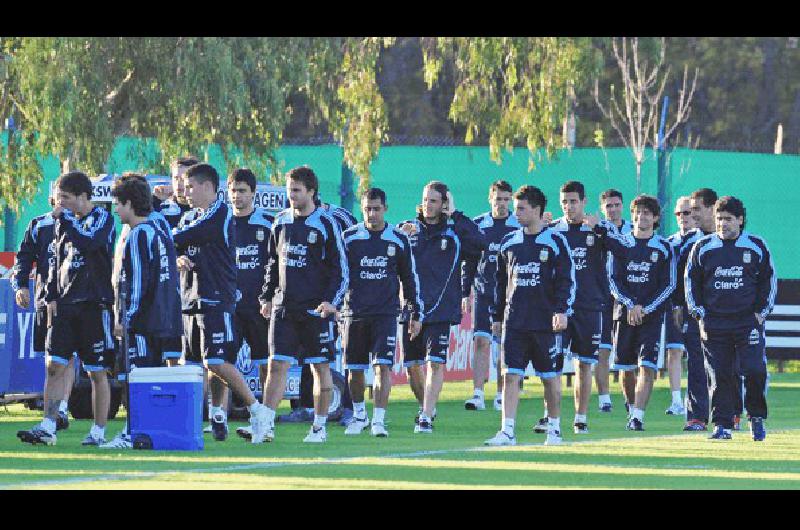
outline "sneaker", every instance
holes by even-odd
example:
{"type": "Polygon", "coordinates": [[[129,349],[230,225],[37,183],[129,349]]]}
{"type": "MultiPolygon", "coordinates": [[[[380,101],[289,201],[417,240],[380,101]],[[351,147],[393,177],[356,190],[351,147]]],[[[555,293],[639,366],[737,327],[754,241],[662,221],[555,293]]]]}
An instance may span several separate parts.
{"type": "Polygon", "coordinates": [[[724,429],[721,425],[717,425],[714,431],[709,437],[709,439],[718,440],[728,440],[732,439],[732,433],[730,429],[724,429]]]}
{"type": "Polygon", "coordinates": [[[642,421],[636,418],[630,418],[626,426],[626,430],[639,431],[645,431],[642,421]]]}
{"type": "Polygon", "coordinates": [[[105,449],[133,449],[132,439],[123,432],[121,432],[111,441],[103,444],[98,447],[105,449]]]}
{"type": "Polygon", "coordinates": [[[373,423],[371,427],[371,434],[376,437],[388,437],[389,434],[385,427],[383,423],[373,423]]]}
{"type": "Polygon", "coordinates": [[[766,430],[764,426],[764,419],[757,417],[750,417],[750,428],[752,436],[754,441],[764,441],[766,436],[766,430]]]}
{"type": "Polygon", "coordinates": [[[548,432],[548,423],[549,425],[548,418],[544,417],[539,419],[537,423],[534,425],[533,430],[535,433],[544,434],[548,432]]]}
{"type": "Polygon", "coordinates": [[[599,406],[599,407],[600,412],[609,413],[613,412],[612,411],[612,404],[610,403],[604,403],[599,406]]]}
{"type": "Polygon", "coordinates": [[[738,415],[734,416],[733,425],[733,430],[738,431],[742,430],[741,429],[740,422],[740,417],[741,416],[738,415]]]}
{"type": "Polygon", "coordinates": [[[90,432],[82,441],[81,444],[83,446],[100,446],[107,443],[104,438],[94,438],[90,432]]]}
{"type": "Polygon", "coordinates": [[[351,421],[348,425],[346,429],[344,434],[349,435],[356,435],[360,434],[363,430],[369,426],[369,420],[366,414],[363,418],[359,418],[353,417],[351,421]]]}
{"type": "Polygon", "coordinates": [[[312,413],[307,412],[305,408],[299,408],[297,409],[293,409],[290,414],[281,415],[276,418],[276,422],[289,423],[297,423],[312,422],[314,418],[312,413]]]}
{"type": "MultiPolygon", "coordinates": [[[[415,417],[415,424],[419,424],[419,420],[420,416],[423,412],[423,408],[420,408],[416,416],[415,417]]],[[[431,421],[432,424],[434,420],[435,421],[437,414],[436,409],[434,409],[434,412],[432,417],[430,421],[431,421]]]]}
{"type": "Polygon", "coordinates": [[[211,424],[209,424],[203,429],[203,433],[206,434],[212,433],[213,431],[211,424]]]}
{"type": "Polygon", "coordinates": [[[681,415],[679,416],[685,415],[686,411],[682,403],[672,403],[670,407],[666,409],[665,414],[668,415],[681,415]]]}
{"type": "Polygon", "coordinates": [[[210,420],[210,424],[212,431],[213,437],[215,441],[224,441],[227,439],[228,431],[228,426],[226,421],[224,417],[220,416],[221,417],[212,417],[210,420]]]}
{"type": "Polygon", "coordinates": [[[562,444],[563,440],[560,431],[555,430],[547,431],[547,436],[544,445],[558,445],[562,444]]]}
{"type": "Polygon", "coordinates": [[[250,421],[251,429],[251,443],[258,444],[265,441],[270,442],[274,440],[274,423],[269,422],[267,419],[267,408],[263,405],[258,407],[254,413],[251,413],[250,421]]]}
{"type": "Polygon", "coordinates": [[[485,410],[485,403],[483,398],[478,396],[474,396],[470,399],[466,400],[464,405],[466,410],[485,410]]]}
{"type": "Polygon", "coordinates": [[[432,423],[433,422],[423,419],[415,426],[414,433],[432,434],[433,430],[432,423]]]}
{"type": "Polygon", "coordinates": [[[67,412],[59,412],[56,421],[56,431],[68,429],[69,425],[69,420],[67,412]]]}
{"type": "Polygon", "coordinates": [[[589,433],[588,428],[588,424],[586,423],[582,423],[578,422],[580,423],[574,423],[574,433],[577,434],[587,434],[589,433]]]}
{"type": "Polygon", "coordinates": [[[57,438],[55,433],[49,433],[38,425],[30,430],[22,430],[17,432],[17,437],[24,443],[28,443],[34,445],[38,444],[47,445],[56,445],[57,438]]]}
{"type": "Polygon", "coordinates": [[[314,427],[313,424],[303,442],[310,443],[322,443],[326,441],[326,430],[325,426],[319,427],[314,427]]]}
{"type": "Polygon", "coordinates": [[[683,428],[683,431],[707,431],[706,423],[696,419],[692,419],[687,422],[683,428]]]}
{"type": "Polygon", "coordinates": [[[253,429],[251,425],[240,427],[236,428],[236,434],[240,437],[247,440],[251,440],[252,438],[253,429]]]}
{"type": "Polygon", "coordinates": [[[502,398],[495,397],[493,402],[494,406],[494,410],[503,412],[502,411],[502,398]]]}
{"type": "Polygon", "coordinates": [[[516,437],[507,433],[503,430],[499,430],[494,437],[489,439],[484,442],[484,445],[489,446],[512,446],[516,445],[516,437]]]}

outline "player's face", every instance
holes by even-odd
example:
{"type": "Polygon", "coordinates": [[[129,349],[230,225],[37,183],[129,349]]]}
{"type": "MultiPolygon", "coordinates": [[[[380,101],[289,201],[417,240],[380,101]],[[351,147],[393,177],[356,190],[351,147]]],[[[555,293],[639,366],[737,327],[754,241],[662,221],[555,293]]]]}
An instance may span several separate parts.
{"type": "Polygon", "coordinates": [[[743,223],[743,218],[735,216],[729,212],[723,211],[716,213],[715,217],[716,231],[720,238],[728,240],[737,238],[741,232],[741,227],[743,223]]]}
{"type": "Polygon", "coordinates": [[[378,229],[383,228],[385,222],[384,219],[387,206],[383,205],[380,199],[368,199],[364,197],[361,204],[362,209],[362,213],[366,226],[371,229],[378,229]]]}
{"type": "Polygon", "coordinates": [[[122,224],[128,224],[132,218],[134,214],[131,200],[126,203],[120,203],[115,197],[113,204],[114,204],[114,208],[122,224]]]}
{"type": "Polygon", "coordinates": [[[423,189],[422,202],[422,206],[423,216],[426,218],[435,218],[440,216],[444,208],[443,195],[434,189],[429,187],[423,189]]]}
{"type": "Polygon", "coordinates": [[[621,218],[622,210],[622,200],[618,197],[609,197],[601,205],[605,216],[607,220],[614,222],[618,222],[621,218]]]}
{"type": "Polygon", "coordinates": [[[248,184],[244,182],[230,181],[228,186],[229,198],[235,210],[244,210],[253,204],[254,193],[248,184]]]}
{"type": "Polygon", "coordinates": [[[650,210],[638,204],[631,212],[633,224],[640,231],[649,231],[653,229],[655,223],[659,219],[650,210]]]}
{"type": "Polygon", "coordinates": [[[493,217],[500,218],[508,217],[512,194],[509,192],[501,190],[491,189],[489,197],[489,201],[491,208],[493,217]]]}
{"type": "Polygon", "coordinates": [[[691,198],[691,204],[692,216],[697,227],[709,229],[714,223],[714,207],[712,206],[706,207],[703,203],[702,198],[691,198]]]}
{"type": "Polygon", "coordinates": [[[300,181],[294,180],[287,180],[287,193],[291,207],[294,209],[303,209],[308,207],[313,201],[313,197],[314,191],[306,188],[305,184],[300,181]]]}
{"type": "Polygon", "coordinates": [[[216,193],[214,192],[212,183],[210,181],[200,182],[193,178],[184,176],[183,181],[187,200],[190,207],[195,208],[205,208],[213,202],[216,197],[216,193]]]}
{"type": "Polygon", "coordinates": [[[583,217],[586,204],[586,198],[580,200],[578,192],[562,192],[560,195],[560,203],[562,211],[569,220],[577,220],[583,217]]]}
{"type": "Polygon", "coordinates": [[[527,200],[514,199],[514,209],[516,217],[521,225],[528,227],[535,223],[542,218],[541,206],[532,207],[527,200]]]}
{"type": "Polygon", "coordinates": [[[185,182],[184,175],[188,168],[188,166],[174,166],[172,172],[172,184],[173,192],[178,202],[183,204],[187,203],[187,199],[185,191],[185,182]]]}
{"type": "Polygon", "coordinates": [[[56,203],[61,207],[69,210],[75,213],[83,210],[85,199],[85,194],[76,195],[72,193],[59,189],[56,196],[56,203]]]}
{"type": "Polygon", "coordinates": [[[676,207],[674,213],[676,220],[681,231],[685,232],[695,227],[695,223],[691,206],[691,200],[681,200],[676,203],[676,207]]]}

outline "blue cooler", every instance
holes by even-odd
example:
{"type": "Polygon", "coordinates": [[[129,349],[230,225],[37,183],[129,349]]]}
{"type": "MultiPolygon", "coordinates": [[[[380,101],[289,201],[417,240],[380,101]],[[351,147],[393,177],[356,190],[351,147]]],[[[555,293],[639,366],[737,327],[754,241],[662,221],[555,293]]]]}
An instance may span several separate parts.
{"type": "Polygon", "coordinates": [[[176,367],[142,368],[133,368],[129,374],[131,411],[130,422],[131,437],[135,448],[161,450],[202,450],[204,446],[202,429],[203,385],[203,368],[199,366],[178,366],[176,367]]]}

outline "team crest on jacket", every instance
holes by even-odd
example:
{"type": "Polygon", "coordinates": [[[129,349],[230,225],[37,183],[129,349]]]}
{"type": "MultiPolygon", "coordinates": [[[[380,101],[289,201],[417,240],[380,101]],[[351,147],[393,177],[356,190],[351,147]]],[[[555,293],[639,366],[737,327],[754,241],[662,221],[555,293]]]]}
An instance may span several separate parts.
{"type": "Polygon", "coordinates": [[[256,232],[256,237],[257,241],[262,242],[264,241],[265,237],[264,230],[262,229],[258,229],[256,232]]]}
{"type": "Polygon", "coordinates": [[[743,261],[746,265],[747,264],[751,263],[752,257],[752,255],[750,251],[745,251],[743,255],[743,261]]]}
{"type": "Polygon", "coordinates": [[[312,244],[316,243],[317,239],[317,233],[314,231],[310,231],[308,237],[308,243],[312,244]]]}
{"type": "Polygon", "coordinates": [[[445,251],[447,248],[447,239],[443,238],[441,240],[440,247],[442,251],[445,251]]]}
{"type": "Polygon", "coordinates": [[[586,236],[586,242],[587,246],[593,246],[595,241],[593,233],[586,236]]]}
{"type": "Polygon", "coordinates": [[[387,255],[390,256],[394,256],[396,252],[395,247],[395,245],[391,244],[390,244],[387,249],[387,255]]]}
{"type": "Polygon", "coordinates": [[[658,258],[658,253],[657,251],[653,251],[651,254],[650,258],[653,263],[657,262],[658,258]]]}
{"type": "Polygon", "coordinates": [[[539,254],[540,262],[545,262],[549,259],[549,254],[547,249],[542,249],[539,254]]]}

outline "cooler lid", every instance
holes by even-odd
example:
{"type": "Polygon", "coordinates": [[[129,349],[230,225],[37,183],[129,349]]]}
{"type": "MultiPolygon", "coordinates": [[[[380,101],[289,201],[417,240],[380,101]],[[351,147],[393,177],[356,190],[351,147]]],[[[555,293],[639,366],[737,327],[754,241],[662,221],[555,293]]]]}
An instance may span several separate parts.
{"type": "Polygon", "coordinates": [[[129,379],[130,383],[166,383],[173,382],[194,383],[198,382],[202,383],[204,370],[202,366],[177,366],[175,367],[137,368],[132,369],[129,375],[129,379]]]}

